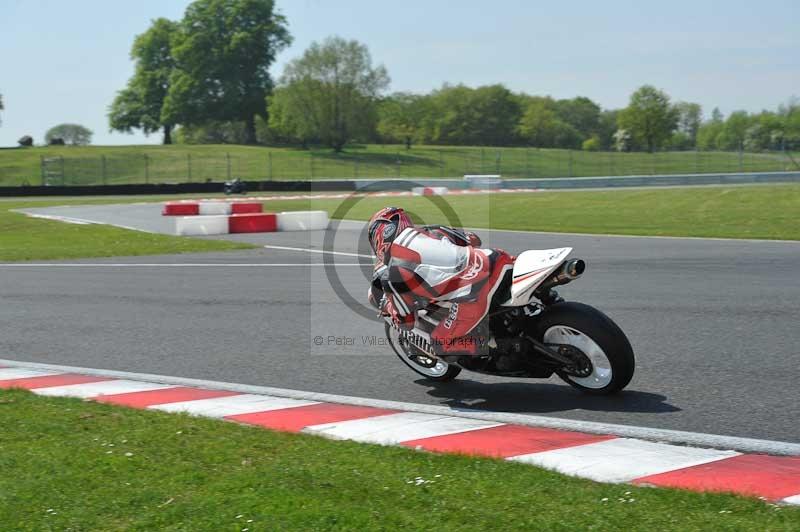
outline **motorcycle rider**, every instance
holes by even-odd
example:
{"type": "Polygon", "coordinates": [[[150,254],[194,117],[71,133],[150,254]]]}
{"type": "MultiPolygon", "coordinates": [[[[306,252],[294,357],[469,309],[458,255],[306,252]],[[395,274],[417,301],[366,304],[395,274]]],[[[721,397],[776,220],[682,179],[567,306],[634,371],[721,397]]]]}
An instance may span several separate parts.
{"type": "Polygon", "coordinates": [[[509,281],[515,258],[501,249],[483,249],[478,235],[444,226],[426,226],[417,228],[402,208],[386,207],[373,215],[368,224],[368,239],[377,258],[368,300],[398,326],[407,329],[414,327],[416,311],[433,302],[451,302],[449,314],[431,332],[431,343],[438,356],[484,355],[488,353],[488,339],[475,330],[494,303],[493,299],[502,283],[509,281]]]}

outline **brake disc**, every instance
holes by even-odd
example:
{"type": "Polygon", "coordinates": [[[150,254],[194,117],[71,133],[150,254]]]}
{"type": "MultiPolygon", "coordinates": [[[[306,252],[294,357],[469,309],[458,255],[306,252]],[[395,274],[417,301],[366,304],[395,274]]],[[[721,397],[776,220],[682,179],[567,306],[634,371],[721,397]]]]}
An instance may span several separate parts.
{"type": "Polygon", "coordinates": [[[569,366],[564,366],[561,370],[563,373],[580,378],[588,377],[592,374],[593,368],[591,361],[585,353],[576,347],[567,344],[563,344],[558,346],[558,353],[572,360],[573,364],[569,366]]]}

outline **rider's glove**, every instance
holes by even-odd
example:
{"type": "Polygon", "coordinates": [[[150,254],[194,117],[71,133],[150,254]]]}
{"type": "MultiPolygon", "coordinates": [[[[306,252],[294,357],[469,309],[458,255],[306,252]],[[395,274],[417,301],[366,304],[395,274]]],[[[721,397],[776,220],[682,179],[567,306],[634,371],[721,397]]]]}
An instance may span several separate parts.
{"type": "Polygon", "coordinates": [[[414,327],[415,319],[413,312],[402,316],[398,311],[391,298],[384,295],[381,301],[381,316],[389,316],[394,324],[399,327],[408,330],[414,327]]]}
{"type": "Polygon", "coordinates": [[[467,238],[469,246],[475,247],[479,247],[482,245],[482,241],[478,235],[470,231],[466,231],[465,234],[467,238]]]}

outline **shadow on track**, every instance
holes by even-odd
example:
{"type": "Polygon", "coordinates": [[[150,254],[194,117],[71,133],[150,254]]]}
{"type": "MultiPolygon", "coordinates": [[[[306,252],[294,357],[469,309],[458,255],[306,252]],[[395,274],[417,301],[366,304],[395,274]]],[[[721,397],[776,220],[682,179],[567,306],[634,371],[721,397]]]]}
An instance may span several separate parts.
{"type": "Polygon", "coordinates": [[[570,387],[546,383],[527,384],[523,383],[487,383],[464,379],[460,379],[447,383],[432,382],[425,379],[418,379],[415,383],[428,387],[427,393],[434,397],[446,399],[441,403],[452,407],[501,412],[539,414],[576,410],[641,413],[668,413],[681,411],[681,409],[666,402],[667,397],[659,394],[627,390],[613,396],[590,396],[570,387]]]}

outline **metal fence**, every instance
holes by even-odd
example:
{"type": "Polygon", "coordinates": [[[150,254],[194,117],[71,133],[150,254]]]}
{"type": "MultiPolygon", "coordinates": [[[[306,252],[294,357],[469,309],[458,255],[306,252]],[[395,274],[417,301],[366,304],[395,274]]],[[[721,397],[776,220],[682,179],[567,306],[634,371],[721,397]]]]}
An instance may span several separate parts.
{"type": "Polygon", "coordinates": [[[757,172],[800,170],[796,157],[786,152],[705,152],[699,151],[644,153],[596,152],[545,149],[503,148],[447,148],[415,147],[410,150],[375,148],[338,153],[322,151],[251,149],[232,153],[209,150],[205,153],[140,153],[89,157],[41,156],[38,170],[27,171],[24,175],[5,175],[0,167],[0,184],[84,185],[170,183],[220,181],[238,177],[247,180],[306,180],[376,178],[451,178],[471,174],[499,174],[506,178],[532,178],[757,172]]]}

